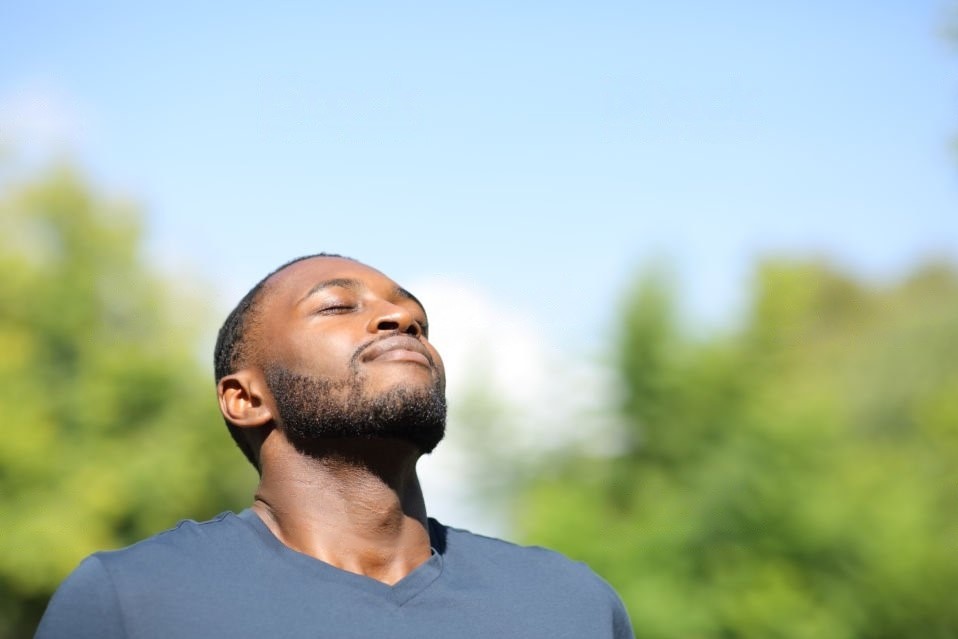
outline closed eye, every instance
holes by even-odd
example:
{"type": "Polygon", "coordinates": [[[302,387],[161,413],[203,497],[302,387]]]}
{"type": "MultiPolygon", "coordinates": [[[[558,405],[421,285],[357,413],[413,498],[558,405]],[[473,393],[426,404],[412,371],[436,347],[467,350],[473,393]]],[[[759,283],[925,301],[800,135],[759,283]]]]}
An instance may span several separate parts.
{"type": "Polygon", "coordinates": [[[339,314],[351,311],[355,308],[353,305],[339,304],[332,304],[334,305],[323,306],[316,311],[317,314],[339,314]]]}

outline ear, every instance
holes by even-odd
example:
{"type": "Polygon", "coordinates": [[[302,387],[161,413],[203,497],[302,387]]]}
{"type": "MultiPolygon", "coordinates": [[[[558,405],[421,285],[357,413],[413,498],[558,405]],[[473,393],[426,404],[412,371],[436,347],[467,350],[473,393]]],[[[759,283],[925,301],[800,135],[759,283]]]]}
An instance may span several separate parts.
{"type": "Polygon", "coordinates": [[[233,374],[225,376],[218,382],[217,389],[218,399],[221,412],[227,420],[238,427],[247,428],[255,428],[265,425],[273,419],[273,414],[268,401],[268,392],[261,376],[249,369],[245,369],[233,374]]]}

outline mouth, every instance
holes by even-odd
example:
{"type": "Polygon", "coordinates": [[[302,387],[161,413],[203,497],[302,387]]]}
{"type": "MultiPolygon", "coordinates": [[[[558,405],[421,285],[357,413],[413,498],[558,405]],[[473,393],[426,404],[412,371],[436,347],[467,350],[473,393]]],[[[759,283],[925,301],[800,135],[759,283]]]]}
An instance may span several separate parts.
{"type": "Polygon", "coordinates": [[[403,362],[421,365],[431,369],[435,366],[432,358],[425,346],[416,338],[406,335],[396,335],[375,341],[363,348],[360,354],[362,362],[403,362]]]}

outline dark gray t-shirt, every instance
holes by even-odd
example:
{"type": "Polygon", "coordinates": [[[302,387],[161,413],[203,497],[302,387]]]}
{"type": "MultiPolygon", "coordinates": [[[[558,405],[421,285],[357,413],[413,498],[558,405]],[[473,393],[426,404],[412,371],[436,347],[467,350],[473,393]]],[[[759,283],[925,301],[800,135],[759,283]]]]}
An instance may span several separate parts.
{"type": "Polygon", "coordinates": [[[239,514],[225,513],[208,522],[183,521],[175,528],[121,550],[94,554],[83,561],[54,594],[37,632],[36,639],[204,638],[354,638],[387,637],[394,639],[442,637],[470,638],[621,639],[634,637],[624,607],[614,591],[587,567],[542,548],[524,547],[429,522],[433,556],[394,586],[342,570],[285,547],[250,509],[239,514]]]}

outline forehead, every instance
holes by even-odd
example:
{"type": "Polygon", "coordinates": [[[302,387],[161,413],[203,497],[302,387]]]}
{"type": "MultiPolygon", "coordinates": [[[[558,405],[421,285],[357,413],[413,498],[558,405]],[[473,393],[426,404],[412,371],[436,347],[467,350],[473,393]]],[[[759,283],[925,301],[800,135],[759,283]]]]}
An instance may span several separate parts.
{"type": "Polygon", "coordinates": [[[397,294],[418,301],[388,277],[379,271],[366,265],[349,259],[332,257],[314,257],[297,262],[275,274],[268,280],[263,301],[269,306],[289,307],[296,304],[317,287],[331,281],[353,281],[360,287],[389,296],[397,294]]]}

